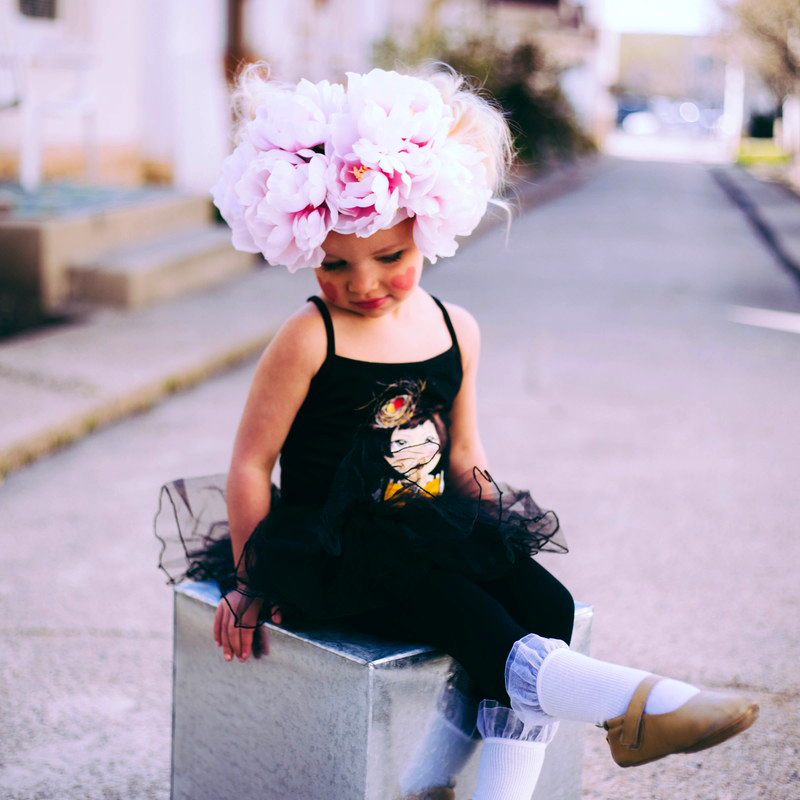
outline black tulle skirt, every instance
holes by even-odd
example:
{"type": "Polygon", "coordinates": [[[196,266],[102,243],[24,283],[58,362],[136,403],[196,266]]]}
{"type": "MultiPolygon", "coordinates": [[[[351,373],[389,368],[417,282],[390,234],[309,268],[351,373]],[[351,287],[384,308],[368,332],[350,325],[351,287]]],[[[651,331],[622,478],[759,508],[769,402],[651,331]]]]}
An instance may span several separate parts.
{"type": "MultiPolygon", "coordinates": [[[[487,473],[476,470],[465,491],[450,490],[436,496],[412,488],[387,499],[364,482],[361,471],[349,465],[340,470],[327,502],[321,506],[290,504],[281,499],[280,491],[273,486],[271,511],[253,532],[244,550],[247,584],[237,583],[241,592],[263,598],[262,613],[266,618],[277,605],[285,621],[341,619],[401,602],[433,567],[459,572],[479,582],[500,577],[518,559],[543,551],[566,553],[567,549],[555,512],[540,509],[528,492],[495,483],[487,473]]],[[[171,582],[189,580],[215,580],[224,594],[237,586],[225,506],[225,475],[175,481],[162,487],[155,532],[162,544],[159,564],[171,582]]]]}

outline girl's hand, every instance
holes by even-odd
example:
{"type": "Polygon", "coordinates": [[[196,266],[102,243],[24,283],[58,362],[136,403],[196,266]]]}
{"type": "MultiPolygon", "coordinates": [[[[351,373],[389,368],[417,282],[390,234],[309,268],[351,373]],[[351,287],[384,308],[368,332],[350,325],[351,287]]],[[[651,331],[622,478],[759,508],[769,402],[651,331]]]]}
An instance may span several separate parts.
{"type": "MultiPolygon", "coordinates": [[[[253,638],[258,630],[258,618],[263,602],[262,598],[249,596],[235,589],[222,598],[216,612],[214,622],[214,637],[217,645],[222,647],[225,660],[230,662],[235,656],[243,663],[253,652],[253,638]]],[[[279,625],[282,619],[277,607],[272,610],[271,621],[279,625]]],[[[263,640],[263,653],[269,654],[269,645],[266,632],[262,630],[263,640]]]]}

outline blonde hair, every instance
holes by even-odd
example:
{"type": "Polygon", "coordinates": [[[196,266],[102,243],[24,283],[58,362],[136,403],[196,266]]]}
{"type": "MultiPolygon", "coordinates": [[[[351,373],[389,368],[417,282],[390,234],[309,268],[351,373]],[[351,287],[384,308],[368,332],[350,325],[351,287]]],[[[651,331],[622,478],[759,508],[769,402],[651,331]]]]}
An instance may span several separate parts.
{"type": "Polygon", "coordinates": [[[268,62],[260,62],[246,63],[241,66],[236,76],[231,102],[234,115],[236,140],[240,140],[242,136],[242,130],[246,123],[254,118],[259,107],[267,104],[270,97],[293,88],[290,84],[276,80],[271,77],[271,69],[268,62]]]}
{"type": "Polygon", "coordinates": [[[507,186],[510,169],[514,159],[513,139],[504,113],[490,97],[471,85],[466,78],[444,63],[436,63],[418,75],[434,85],[453,112],[455,120],[450,135],[460,142],[473,146],[487,156],[488,183],[496,196],[507,186]]]}

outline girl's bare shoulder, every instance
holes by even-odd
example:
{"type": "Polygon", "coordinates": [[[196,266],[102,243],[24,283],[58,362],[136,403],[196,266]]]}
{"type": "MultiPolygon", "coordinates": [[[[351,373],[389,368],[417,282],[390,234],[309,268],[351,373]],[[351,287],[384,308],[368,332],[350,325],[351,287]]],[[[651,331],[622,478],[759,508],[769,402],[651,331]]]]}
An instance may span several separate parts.
{"type": "Polygon", "coordinates": [[[465,356],[475,354],[479,351],[480,345],[480,331],[478,323],[472,314],[462,307],[451,303],[444,303],[453,324],[460,347],[465,356]]]}
{"type": "Polygon", "coordinates": [[[291,364],[291,366],[314,374],[325,360],[327,352],[327,335],[324,321],[319,311],[311,302],[307,302],[289,317],[278,330],[264,354],[265,358],[291,364]]]}

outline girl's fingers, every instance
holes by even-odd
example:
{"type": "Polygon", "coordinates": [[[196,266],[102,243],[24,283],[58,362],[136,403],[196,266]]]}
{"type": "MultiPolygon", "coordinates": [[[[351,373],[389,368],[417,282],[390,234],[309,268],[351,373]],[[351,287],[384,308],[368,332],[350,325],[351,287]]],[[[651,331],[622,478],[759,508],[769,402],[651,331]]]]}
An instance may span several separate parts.
{"type": "Polygon", "coordinates": [[[234,654],[238,655],[240,651],[238,637],[238,629],[235,624],[236,620],[235,616],[224,598],[217,610],[217,614],[215,617],[215,637],[218,643],[223,649],[223,656],[226,661],[232,661],[234,654]]]}
{"type": "MultiPolygon", "coordinates": [[[[234,656],[244,663],[253,653],[253,637],[256,633],[259,606],[252,603],[252,599],[248,599],[243,605],[241,597],[237,611],[232,609],[228,601],[230,594],[228,599],[223,599],[216,611],[214,621],[214,638],[217,645],[223,649],[223,655],[226,661],[232,661],[234,656]]],[[[281,613],[276,605],[272,610],[272,621],[278,625],[281,621],[281,613]]],[[[262,630],[263,640],[262,652],[269,655],[269,644],[266,632],[262,630]]]]}
{"type": "Polygon", "coordinates": [[[228,626],[229,638],[233,654],[241,661],[242,644],[241,639],[241,628],[237,627],[235,618],[229,621],[228,626]]]}
{"type": "Polygon", "coordinates": [[[213,626],[213,633],[215,642],[218,647],[221,646],[222,611],[222,605],[219,605],[215,614],[213,626]]]}
{"type": "Polygon", "coordinates": [[[252,645],[253,629],[243,629],[239,628],[240,648],[239,659],[243,662],[251,655],[252,649],[252,645]]]}
{"type": "Polygon", "coordinates": [[[225,619],[222,624],[221,629],[221,645],[223,649],[223,655],[225,660],[228,661],[232,660],[233,652],[232,644],[230,638],[230,628],[227,619],[225,619]]]}

